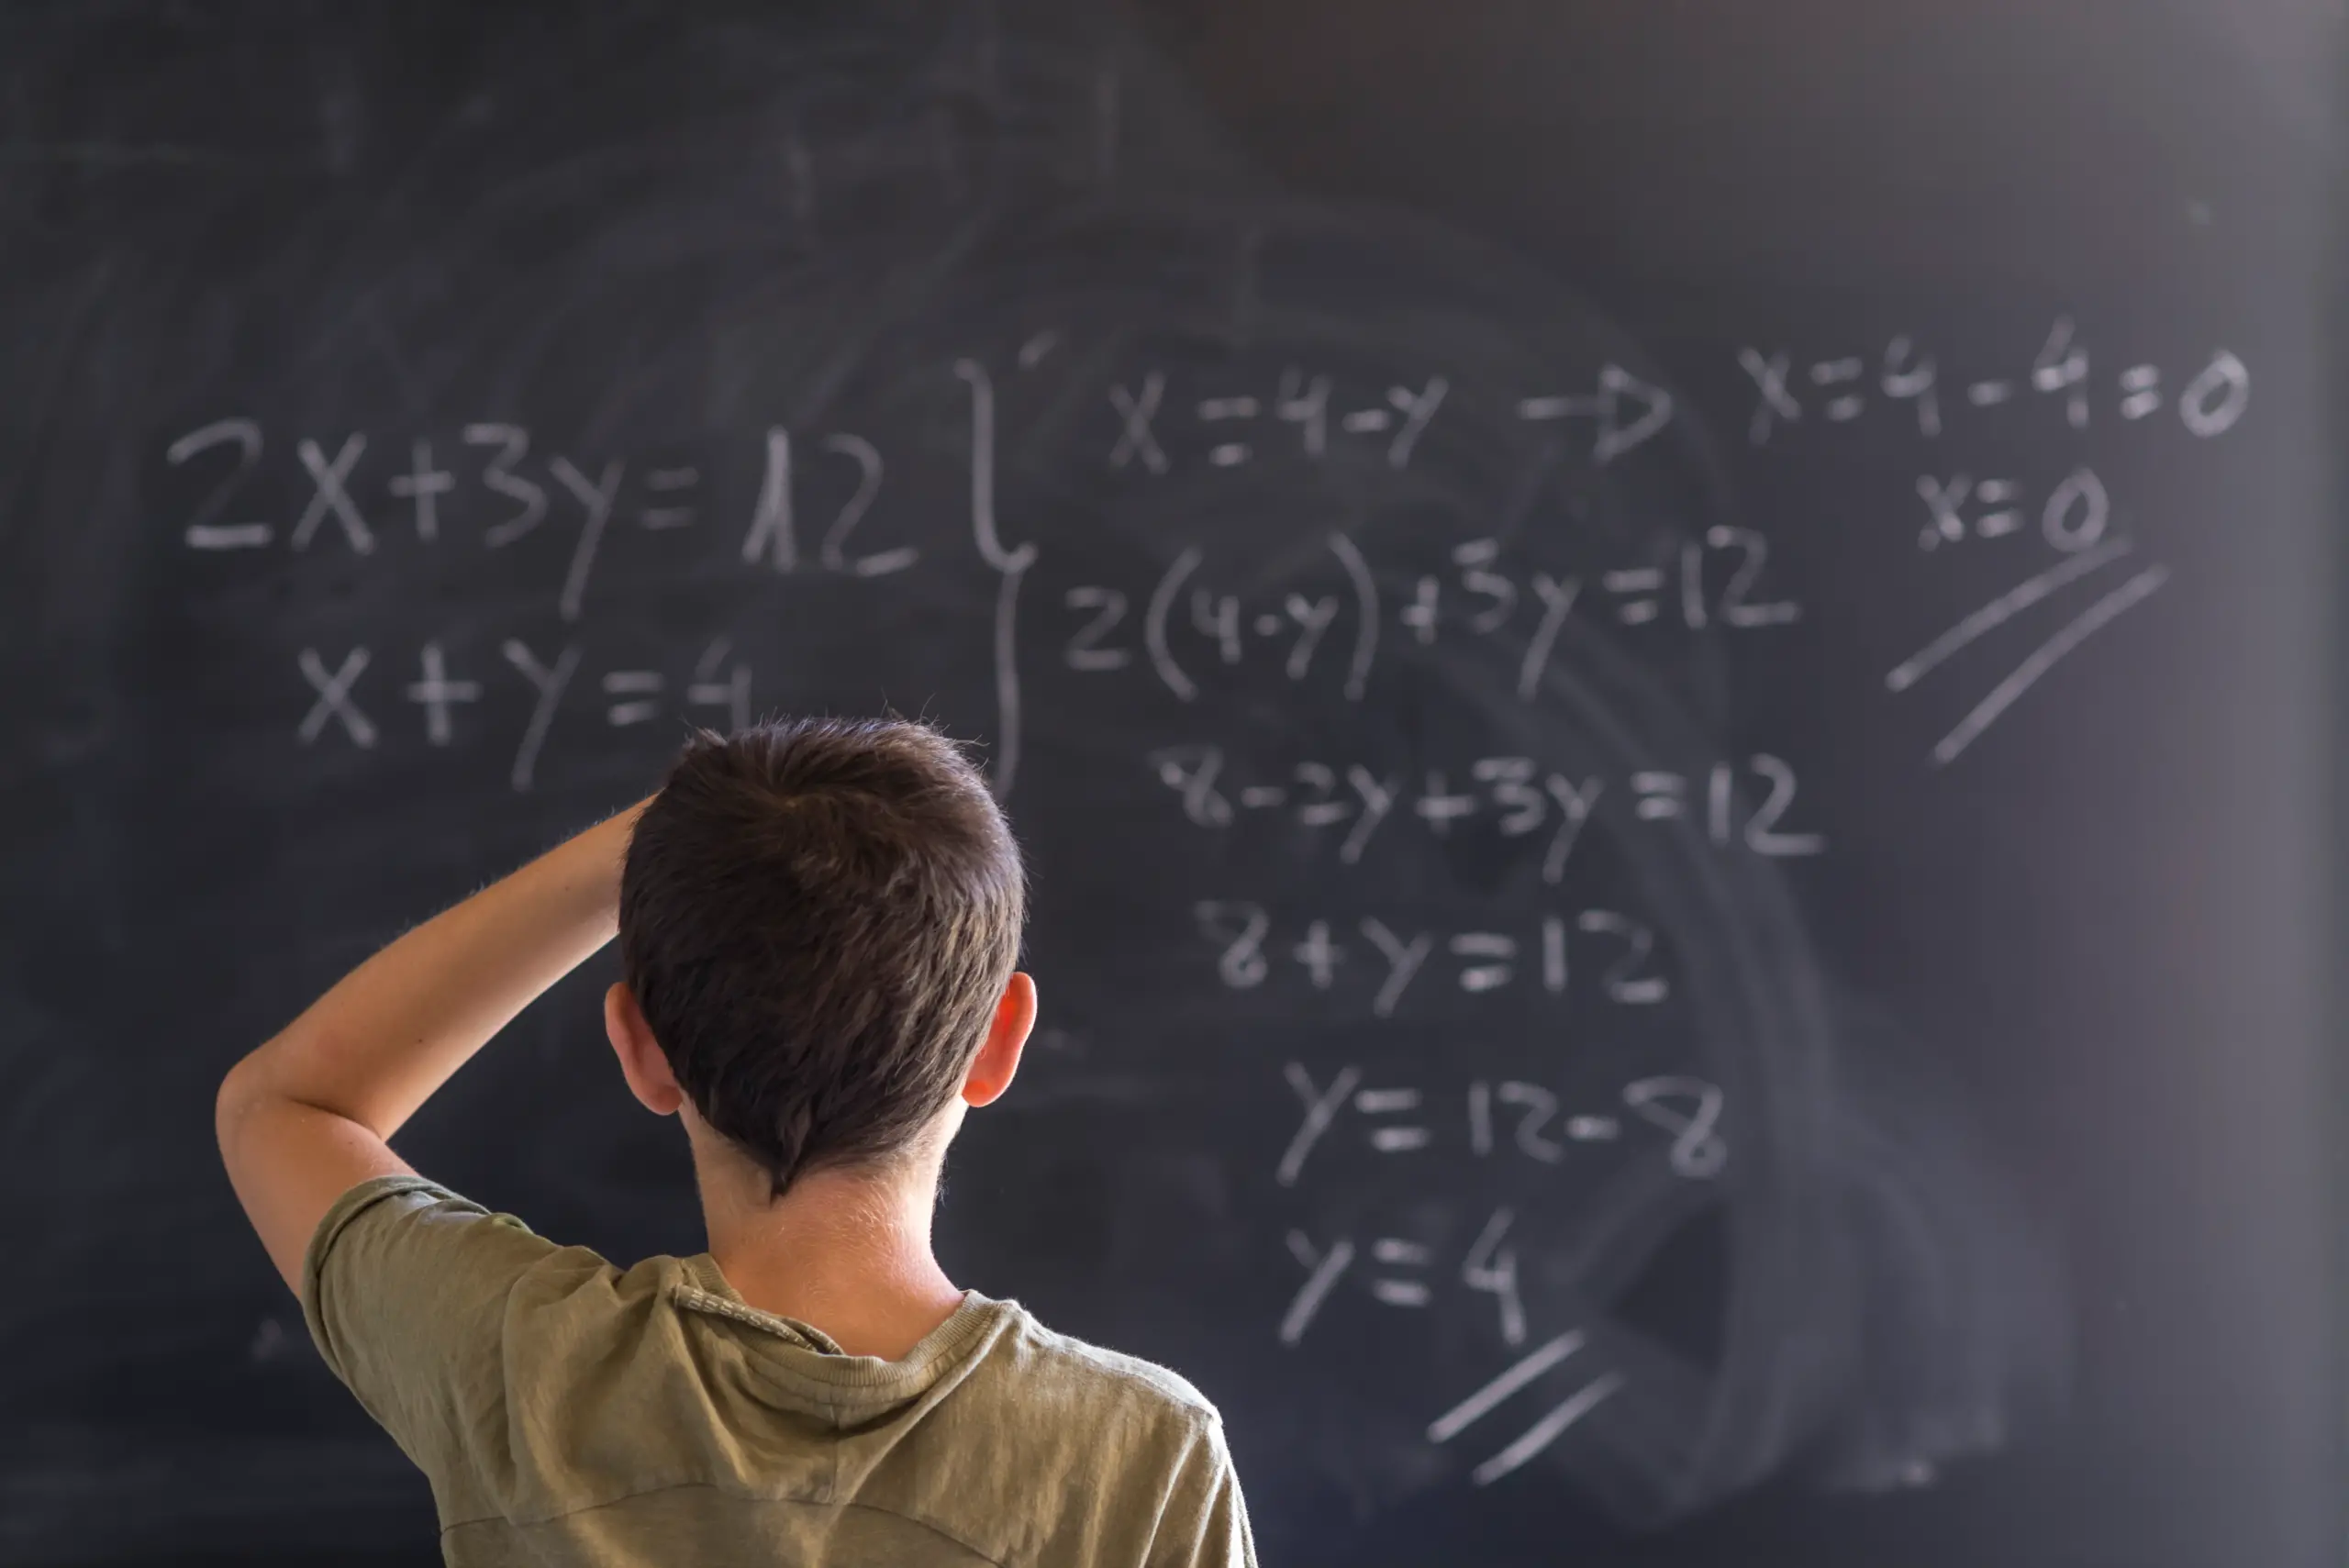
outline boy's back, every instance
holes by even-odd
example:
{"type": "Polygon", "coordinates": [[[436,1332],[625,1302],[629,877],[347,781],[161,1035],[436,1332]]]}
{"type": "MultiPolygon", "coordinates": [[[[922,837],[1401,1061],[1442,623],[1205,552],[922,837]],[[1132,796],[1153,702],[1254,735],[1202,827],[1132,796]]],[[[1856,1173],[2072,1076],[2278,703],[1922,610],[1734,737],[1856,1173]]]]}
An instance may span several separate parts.
{"type": "Polygon", "coordinates": [[[1010,1563],[1092,1568],[1253,1568],[1246,1512],[1214,1409],[1174,1373],[1049,1333],[1018,1307],[957,1288],[936,1261],[930,1235],[941,1166],[963,1118],[1008,1092],[1038,1011],[1034,981],[1018,969],[1027,881],[1008,825],[969,758],[939,733],[905,722],[800,719],[692,741],[656,794],[392,942],[227,1075],[216,1114],[229,1177],[328,1364],[429,1477],[452,1564],[1010,1563]],[[417,1176],[387,1142],[423,1101],[521,1009],[617,934],[623,978],[606,991],[606,1029],[630,1093],[686,1132],[709,1248],[620,1270],[585,1249],[562,1248],[417,1176]]]}
{"type": "Polygon", "coordinates": [[[693,1563],[885,1564],[1219,1564],[1251,1560],[1245,1511],[1214,1409],[1174,1373],[1052,1333],[1018,1305],[974,1294],[906,1357],[847,1356],[817,1330],[747,1306],[708,1256],[651,1258],[622,1273],[585,1248],[561,1248],[418,1177],[389,1176],[354,1187],[325,1216],[305,1260],[304,1310],[323,1356],[431,1480],[448,1562],[457,1565],[693,1563]]]}

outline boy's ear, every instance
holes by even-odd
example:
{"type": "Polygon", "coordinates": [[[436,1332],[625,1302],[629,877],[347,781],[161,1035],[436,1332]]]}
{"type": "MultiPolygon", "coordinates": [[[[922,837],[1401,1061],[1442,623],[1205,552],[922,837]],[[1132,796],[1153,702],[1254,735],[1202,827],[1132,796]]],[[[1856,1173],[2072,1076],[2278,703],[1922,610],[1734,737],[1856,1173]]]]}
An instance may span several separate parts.
{"type": "Polygon", "coordinates": [[[1012,973],[996,1005],[985,1039],[971,1064],[960,1095],[965,1104],[974,1107],[985,1106],[1002,1095],[1011,1084],[1037,1015],[1036,990],[1031,977],[1022,971],[1012,973]]]}
{"type": "Polygon", "coordinates": [[[674,1114],[685,1099],[665,1055],[652,1033],[630,989],[623,983],[616,983],[608,988],[604,1001],[607,1034],[631,1092],[647,1108],[660,1115],[674,1114]]]}

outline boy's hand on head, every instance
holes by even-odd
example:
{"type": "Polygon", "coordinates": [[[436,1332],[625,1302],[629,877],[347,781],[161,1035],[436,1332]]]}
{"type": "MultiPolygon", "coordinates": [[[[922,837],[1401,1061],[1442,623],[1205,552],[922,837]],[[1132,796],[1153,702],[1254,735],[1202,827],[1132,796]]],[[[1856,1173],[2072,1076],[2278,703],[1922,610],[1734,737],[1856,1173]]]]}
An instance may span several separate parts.
{"type": "Polygon", "coordinates": [[[298,1294],[303,1256],[312,1231],[337,1197],[362,1180],[411,1172],[386,1141],[429,1096],[529,1003],[612,938],[617,929],[620,883],[630,833],[649,797],[589,828],[499,882],[406,934],[362,964],[278,1034],[230,1069],[216,1098],[216,1132],[232,1185],[281,1274],[298,1294]]]}

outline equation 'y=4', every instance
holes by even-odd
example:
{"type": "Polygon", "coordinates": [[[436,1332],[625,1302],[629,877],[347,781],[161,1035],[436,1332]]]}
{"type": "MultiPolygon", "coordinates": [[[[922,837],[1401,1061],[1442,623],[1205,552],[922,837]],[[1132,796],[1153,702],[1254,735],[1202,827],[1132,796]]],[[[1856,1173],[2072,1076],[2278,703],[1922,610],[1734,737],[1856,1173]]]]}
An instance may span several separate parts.
{"type": "MultiPolygon", "coordinates": [[[[1432,1443],[1449,1442],[1576,1352],[1586,1341],[1581,1330],[1572,1330],[1543,1343],[1431,1422],[1425,1434],[1432,1443]]],[[[1489,1485],[1531,1461],[1621,1389],[1626,1380],[1621,1372],[1607,1372],[1557,1405],[1469,1473],[1476,1486],[1489,1485]]]]}

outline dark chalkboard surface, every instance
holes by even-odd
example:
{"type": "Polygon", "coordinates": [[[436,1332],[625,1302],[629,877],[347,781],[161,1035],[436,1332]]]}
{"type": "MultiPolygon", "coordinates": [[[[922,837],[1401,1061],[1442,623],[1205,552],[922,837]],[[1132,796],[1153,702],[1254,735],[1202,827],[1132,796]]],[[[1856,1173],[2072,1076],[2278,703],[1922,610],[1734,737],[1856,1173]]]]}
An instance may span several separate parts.
{"type": "MultiPolygon", "coordinates": [[[[0,1550],[6,1562],[433,1561],[425,1487],[321,1368],[213,1163],[208,1096],[223,1068],[384,939],[645,787],[686,727],[807,709],[918,711],[981,740],[1032,860],[1044,1022],[1016,1094],[971,1126],[951,1173],[940,1241],[958,1278],[1188,1374],[1224,1407],[1269,1562],[2313,1565],[2342,1540],[2330,1036],[2333,17],[2277,5],[1459,6],[1192,0],[1115,17],[1071,6],[17,6],[0,23],[0,528],[5,528],[6,1222],[0,1550]]],[[[416,1121],[405,1151],[465,1192],[620,1258],[701,1244],[681,1140],[626,1098],[594,1018],[600,962],[531,1011],[416,1121]]]]}

